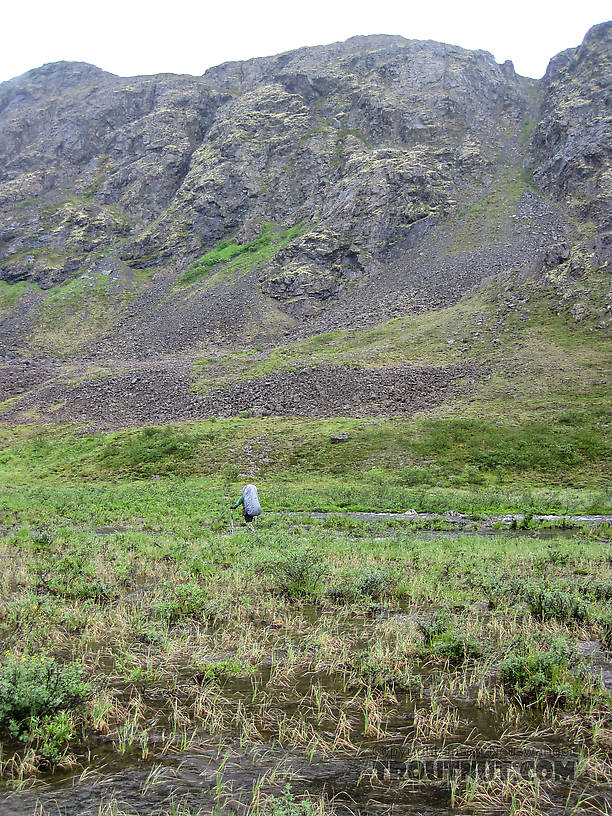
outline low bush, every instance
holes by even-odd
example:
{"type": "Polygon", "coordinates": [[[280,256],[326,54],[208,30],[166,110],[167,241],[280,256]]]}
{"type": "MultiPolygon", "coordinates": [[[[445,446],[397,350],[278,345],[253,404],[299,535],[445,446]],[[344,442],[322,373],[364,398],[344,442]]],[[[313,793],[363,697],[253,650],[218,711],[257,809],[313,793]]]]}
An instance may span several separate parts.
{"type": "Polygon", "coordinates": [[[495,608],[501,603],[511,603],[518,599],[520,600],[524,595],[525,589],[525,579],[521,577],[510,574],[506,572],[498,573],[492,571],[481,575],[480,582],[475,575],[475,584],[480,584],[489,604],[490,608],[495,608]]]}
{"type": "Polygon", "coordinates": [[[355,585],[357,594],[361,596],[376,600],[391,590],[396,582],[390,575],[382,570],[375,568],[368,568],[359,573],[356,577],[355,585]]]}
{"type": "Polygon", "coordinates": [[[247,676],[254,673],[255,667],[249,664],[243,663],[233,657],[229,657],[223,660],[210,662],[199,667],[199,673],[196,679],[201,682],[212,681],[222,681],[234,677],[247,676]]]}
{"type": "Polygon", "coordinates": [[[361,599],[378,600],[392,591],[397,584],[396,580],[386,571],[376,568],[366,568],[364,569],[339,576],[335,584],[330,587],[329,594],[335,601],[349,603],[358,601],[361,599]]]}
{"type": "Polygon", "coordinates": [[[57,763],[65,754],[69,743],[75,737],[76,731],[74,721],[69,712],[63,711],[41,718],[33,716],[30,726],[30,739],[37,753],[51,764],[57,763]]]}
{"type": "Polygon", "coordinates": [[[601,600],[608,601],[612,599],[612,581],[605,580],[597,578],[590,578],[589,580],[581,581],[577,588],[581,595],[589,598],[595,601],[601,600]]]}
{"type": "Polygon", "coordinates": [[[301,797],[297,798],[291,791],[289,784],[287,784],[284,790],[279,794],[268,797],[260,812],[266,816],[318,816],[324,812],[319,804],[306,797],[301,797]]]}
{"type": "Polygon", "coordinates": [[[401,481],[404,485],[409,487],[414,486],[435,484],[440,477],[439,468],[435,468],[435,466],[431,466],[427,468],[415,466],[402,469],[400,476],[401,481]]]}
{"type": "Polygon", "coordinates": [[[542,621],[548,620],[553,618],[562,621],[568,621],[573,620],[582,621],[588,618],[588,608],[584,602],[570,593],[554,587],[545,589],[535,586],[529,586],[525,591],[525,597],[531,612],[535,617],[542,621]]]}
{"type": "Polygon", "coordinates": [[[470,658],[480,656],[482,652],[478,645],[470,639],[462,635],[453,627],[449,613],[444,610],[435,614],[432,619],[419,622],[418,627],[423,637],[426,654],[440,655],[446,658],[452,663],[461,663],[470,658]]]}
{"type": "Polygon", "coordinates": [[[127,431],[109,438],[97,455],[101,469],[112,471],[139,478],[146,478],[153,475],[181,474],[185,471],[185,462],[191,459],[198,450],[198,442],[194,437],[186,432],[177,430],[171,426],[164,427],[151,427],[136,431],[127,431]]]}
{"type": "Polygon", "coordinates": [[[37,577],[36,586],[38,593],[46,593],[67,598],[74,598],[84,600],[91,599],[99,601],[107,600],[116,594],[116,588],[110,584],[104,583],[97,578],[87,558],[79,553],[71,553],[61,556],[45,551],[29,569],[37,577]]]}
{"type": "Polygon", "coordinates": [[[510,687],[516,697],[523,702],[539,705],[550,703],[560,705],[574,695],[576,680],[569,672],[567,645],[562,640],[552,643],[547,651],[534,649],[528,650],[521,648],[511,651],[505,658],[500,667],[503,682],[510,687]]]}
{"type": "Polygon", "coordinates": [[[459,664],[469,659],[479,657],[482,653],[480,647],[473,641],[453,631],[449,631],[444,634],[432,644],[434,653],[444,656],[452,663],[459,664]]]}
{"type": "Polygon", "coordinates": [[[539,568],[541,571],[545,572],[549,569],[551,565],[559,567],[567,566],[570,560],[570,553],[565,550],[561,549],[558,545],[554,545],[549,543],[544,554],[535,561],[535,566],[539,568]]]}
{"type": "Polygon", "coordinates": [[[211,599],[208,589],[197,582],[192,581],[176,586],[169,586],[166,599],[156,604],[155,608],[158,618],[172,624],[182,618],[215,618],[219,610],[217,603],[211,599]]]}
{"type": "Polygon", "coordinates": [[[90,695],[90,687],[83,677],[82,671],[74,665],[61,665],[51,658],[32,656],[16,657],[8,656],[0,671],[0,727],[6,728],[12,737],[23,742],[31,740],[37,736],[44,741],[57,744],[60,734],[68,734],[67,719],[58,716],[79,706],[90,695]]]}
{"type": "Polygon", "coordinates": [[[37,553],[45,553],[50,551],[55,540],[55,536],[52,532],[45,530],[36,530],[31,533],[32,548],[32,552],[37,553]]]}
{"type": "Polygon", "coordinates": [[[310,597],[317,595],[319,591],[319,583],[326,569],[325,559],[315,548],[307,546],[290,548],[285,557],[274,564],[272,570],[276,591],[289,598],[310,597]]]}
{"type": "Polygon", "coordinates": [[[450,626],[450,616],[448,611],[444,610],[437,613],[430,619],[418,622],[418,627],[423,637],[426,646],[430,647],[448,631],[450,626]]]}

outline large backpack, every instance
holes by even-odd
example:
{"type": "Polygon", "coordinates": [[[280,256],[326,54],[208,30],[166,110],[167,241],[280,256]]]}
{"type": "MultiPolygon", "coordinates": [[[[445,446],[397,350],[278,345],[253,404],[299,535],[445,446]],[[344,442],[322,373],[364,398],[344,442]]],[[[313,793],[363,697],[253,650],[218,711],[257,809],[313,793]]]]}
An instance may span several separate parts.
{"type": "Polygon", "coordinates": [[[257,490],[255,486],[250,483],[243,488],[242,493],[244,504],[244,509],[246,514],[253,517],[261,515],[262,511],[258,496],[257,490]]]}

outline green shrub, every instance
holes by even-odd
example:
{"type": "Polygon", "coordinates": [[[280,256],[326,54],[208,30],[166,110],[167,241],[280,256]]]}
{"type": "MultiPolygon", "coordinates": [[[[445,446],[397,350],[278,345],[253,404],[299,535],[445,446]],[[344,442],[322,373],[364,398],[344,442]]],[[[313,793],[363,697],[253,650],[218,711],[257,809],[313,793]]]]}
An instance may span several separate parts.
{"type": "Polygon", "coordinates": [[[529,586],[525,591],[525,596],[531,612],[534,616],[543,621],[554,618],[563,621],[577,620],[582,621],[588,617],[588,608],[583,601],[569,593],[556,588],[549,588],[543,589],[536,586],[529,586]]]}
{"type": "Polygon", "coordinates": [[[452,627],[449,613],[445,609],[435,615],[432,619],[419,622],[418,627],[423,636],[426,653],[443,656],[453,663],[461,663],[470,658],[480,656],[481,651],[477,644],[460,634],[452,627]]]}
{"type": "Polygon", "coordinates": [[[376,600],[392,589],[396,582],[388,573],[376,568],[368,568],[359,573],[356,577],[355,587],[358,595],[376,600]]]}
{"type": "Polygon", "coordinates": [[[188,433],[179,431],[170,426],[165,427],[151,427],[136,431],[130,431],[110,438],[98,454],[98,459],[103,469],[122,472],[137,477],[144,477],[182,472],[185,461],[191,459],[196,453],[198,446],[197,440],[188,433]]]}
{"type": "Polygon", "coordinates": [[[550,565],[559,566],[566,566],[569,562],[571,557],[569,552],[560,548],[558,545],[554,545],[549,543],[545,554],[536,559],[535,564],[540,570],[547,571],[550,565]]]}
{"type": "Polygon", "coordinates": [[[51,549],[55,539],[55,536],[50,531],[44,530],[38,530],[31,533],[32,547],[32,551],[35,553],[43,553],[47,552],[51,549]]]}
{"type": "Polygon", "coordinates": [[[69,743],[75,736],[76,731],[74,722],[70,714],[64,710],[55,714],[40,718],[32,717],[30,728],[30,738],[38,754],[51,763],[57,763],[65,754],[69,743]]]}
{"type": "Polygon", "coordinates": [[[467,464],[462,468],[461,476],[465,479],[466,483],[480,485],[485,483],[485,478],[481,472],[480,468],[477,466],[467,464]]]}
{"type": "Polygon", "coordinates": [[[577,588],[581,595],[586,596],[595,601],[599,600],[608,601],[612,599],[612,581],[595,578],[592,578],[587,581],[581,581],[577,588]]]}
{"type": "Polygon", "coordinates": [[[238,468],[233,465],[228,465],[221,471],[221,475],[224,482],[229,486],[238,479],[239,473],[238,468]]]}
{"type": "Polygon", "coordinates": [[[168,597],[163,601],[157,603],[155,608],[158,617],[163,620],[172,623],[182,618],[208,618],[215,617],[218,611],[216,603],[211,599],[207,588],[195,582],[189,582],[175,586],[168,586],[167,591],[168,597]]]}
{"type": "Polygon", "coordinates": [[[266,801],[262,812],[267,816],[315,816],[315,809],[311,800],[307,798],[301,798],[297,799],[291,790],[288,783],[282,793],[274,796],[270,796],[266,801]]]}
{"type": "Polygon", "coordinates": [[[538,421],[526,422],[520,425],[497,425],[489,420],[472,418],[425,419],[420,425],[420,435],[411,442],[412,452],[423,459],[438,459],[442,457],[449,463],[454,462],[455,466],[471,465],[482,471],[520,472],[533,471],[544,473],[554,473],[595,461],[601,460],[602,450],[609,450],[607,440],[602,441],[601,432],[585,424],[577,426],[538,421]]]}
{"type": "Polygon", "coordinates": [[[517,698],[524,702],[540,705],[552,702],[558,705],[573,696],[576,680],[569,674],[567,648],[565,642],[557,641],[547,650],[513,651],[507,656],[500,666],[502,681],[511,688],[517,698]]]}
{"type": "Polygon", "coordinates": [[[305,547],[292,547],[284,558],[276,563],[272,568],[272,572],[276,590],[289,598],[309,597],[317,594],[320,580],[327,566],[321,554],[312,547],[305,547]]]}
{"type": "Polygon", "coordinates": [[[502,602],[514,602],[517,598],[520,599],[524,596],[525,588],[525,579],[521,577],[513,575],[504,572],[500,574],[495,573],[483,574],[479,583],[476,575],[475,578],[475,584],[480,584],[487,598],[490,607],[494,608],[502,602]]]}
{"type": "Polygon", "coordinates": [[[145,644],[159,646],[165,644],[168,637],[167,620],[152,620],[145,616],[136,618],[133,631],[135,639],[145,644]]]}
{"type": "Polygon", "coordinates": [[[366,568],[359,571],[340,576],[336,584],[330,587],[329,594],[333,599],[339,602],[353,602],[362,599],[378,600],[384,595],[390,592],[396,585],[396,580],[385,571],[377,568],[366,568]]]}
{"type": "Polygon", "coordinates": [[[97,579],[86,557],[77,553],[71,553],[61,556],[45,551],[29,569],[36,577],[36,588],[39,593],[45,592],[50,594],[68,598],[103,600],[109,599],[116,592],[115,588],[97,579]]]}
{"type": "Polygon", "coordinates": [[[378,688],[385,688],[392,687],[396,689],[407,689],[419,681],[409,673],[404,663],[400,660],[393,664],[386,663],[368,650],[355,653],[350,659],[349,665],[353,673],[370,686],[378,688]]]}
{"type": "Polygon", "coordinates": [[[478,645],[471,640],[464,637],[453,631],[449,631],[442,634],[440,638],[434,641],[432,645],[434,653],[444,656],[452,663],[459,664],[471,658],[479,657],[482,653],[478,645]]]}
{"type": "Polygon", "coordinates": [[[11,736],[24,742],[31,738],[33,733],[42,733],[41,729],[50,735],[59,733],[61,722],[55,717],[61,712],[70,711],[82,703],[90,693],[90,686],[83,678],[82,671],[74,665],[60,665],[54,659],[34,656],[19,658],[9,656],[0,670],[0,726],[7,729],[11,736]]]}
{"type": "Polygon", "coordinates": [[[426,468],[415,466],[411,467],[405,468],[401,471],[401,482],[406,486],[429,485],[435,483],[438,475],[431,472],[436,468],[426,468]]]}
{"type": "Polygon", "coordinates": [[[427,647],[431,647],[438,640],[449,630],[450,624],[450,616],[447,610],[442,610],[434,615],[431,619],[418,622],[418,626],[419,630],[423,636],[424,642],[427,647]]]}

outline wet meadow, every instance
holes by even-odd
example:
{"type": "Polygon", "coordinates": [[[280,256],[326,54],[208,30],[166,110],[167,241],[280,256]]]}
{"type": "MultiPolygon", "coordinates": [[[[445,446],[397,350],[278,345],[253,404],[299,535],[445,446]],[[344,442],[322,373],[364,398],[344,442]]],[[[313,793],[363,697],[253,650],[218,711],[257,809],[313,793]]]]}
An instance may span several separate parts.
{"type": "Polygon", "coordinates": [[[7,498],[2,542],[0,712],[3,729],[0,807],[3,814],[158,814],[237,813],[303,814],[344,813],[607,813],[611,805],[612,577],[608,526],[544,526],[527,518],[514,528],[458,529],[451,515],[362,518],[351,513],[266,512],[255,530],[237,523],[233,535],[228,528],[228,485],[205,503],[187,499],[187,486],[166,489],[165,513],[158,517],[161,499],[122,507],[110,486],[76,490],[47,488],[46,503],[26,489],[7,498]]]}
{"type": "Polygon", "coordinates": [[[193,816],[212,813],[305,816],[329,814],[608,813],[612,807],[612,571],[610,516],[583,523],[571,516],[611,512],[602,443],[577,434],[571,444],[556,426],[500,433],[493,452],[489,425],[445,419],[430,423],[240,419],[107,433],[72,428],[24,426],[0,432],[0,773],[0,812],[4,816],[193,816]],[[236,512],[231,532],[229,508],[247,481],[256,481],[264,511],[256,528],[246,526],[236,512]],[[330,433],[348,432],[348,443],[330,445],[330,433]]]}

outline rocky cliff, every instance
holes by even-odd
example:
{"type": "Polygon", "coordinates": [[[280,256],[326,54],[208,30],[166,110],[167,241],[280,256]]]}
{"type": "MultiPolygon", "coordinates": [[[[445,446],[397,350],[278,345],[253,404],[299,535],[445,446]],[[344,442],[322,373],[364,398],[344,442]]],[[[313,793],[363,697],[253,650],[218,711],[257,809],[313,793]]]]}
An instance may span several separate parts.
{"type": "MultiPolygon", "coordinates": [[[[575,281],[606,266],[610,256],[610,129],[611,23],[591,28],[581,46],[554,57],[542,81],[518,77],[510,61],[499,66],[489,53],[391,36],[356,37],[346,42],[215,67],[200,77],[165,75],[123,79],[82,63],[54,63],[0,85],[0,282],[0,351],[15,369],[16,359],[52,358],[99,360],[200,355],[256,346],[262,348],[340,328],[371,325],[389,318],[448,307],[486,281],[507,274],[536,278],[569,302],[577,298],[575,281]]],[[[588,287],[581,287],[579,317],[588,309],[588,287]]]]}

